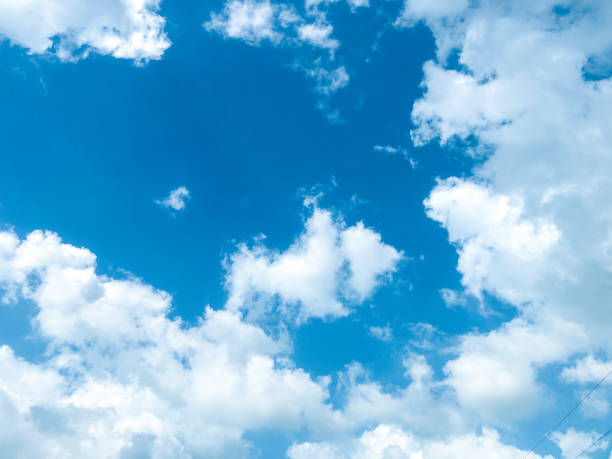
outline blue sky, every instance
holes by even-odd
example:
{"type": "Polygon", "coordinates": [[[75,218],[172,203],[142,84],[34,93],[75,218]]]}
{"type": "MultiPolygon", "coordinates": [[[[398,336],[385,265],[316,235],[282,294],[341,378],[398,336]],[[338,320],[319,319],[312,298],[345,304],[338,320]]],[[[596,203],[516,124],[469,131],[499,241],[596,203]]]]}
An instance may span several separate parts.
{"type": "MultiPolygon", "coordinates": [[[[608,118],[611,93],[612,7],[602,1],[481,2],[408,0],[403,2],[230,0],[223,2],[112,0],[91,4],[66,0],[32,1],[33,8],[0,1],[0,122],[2,127],[0,177],[0,405],[5,412],[0,447],[16,457],[198,457],[382,458],[521,457],[612,368],[609,290],[612,285],[611,154],[612,126],[608,118]]],[[[573,458],[612,426],[609,403],[611,376],[530,456],[573,458]]],[[[607,437],[581,457],[610,458],[607,437]]]]}

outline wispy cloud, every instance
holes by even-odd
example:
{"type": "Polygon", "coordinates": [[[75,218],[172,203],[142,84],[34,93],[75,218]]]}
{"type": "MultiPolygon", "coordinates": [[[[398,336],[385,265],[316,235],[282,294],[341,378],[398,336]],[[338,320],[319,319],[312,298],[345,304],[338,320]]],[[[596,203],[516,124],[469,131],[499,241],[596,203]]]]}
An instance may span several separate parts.
{"type": "Polygon", "coordinates": [[[171,209],[177,211],[185,209],[186,205],[186,201],[190,196],[190,192],[185,186],[181,186],[173,190],[172,190],[166,198],[162,200],[155,200],[154,202],[163,207],[171,209]]]}

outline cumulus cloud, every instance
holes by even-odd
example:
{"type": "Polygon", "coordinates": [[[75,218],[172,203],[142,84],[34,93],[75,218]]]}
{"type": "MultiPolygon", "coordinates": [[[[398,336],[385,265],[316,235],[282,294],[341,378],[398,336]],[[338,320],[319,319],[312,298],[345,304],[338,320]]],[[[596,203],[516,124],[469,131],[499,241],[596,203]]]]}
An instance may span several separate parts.
{"type": "Polygon", "coordinates": [[[275,43],[279,43],[283,37],[282,29],[295,22],[302,20],[288,5],[278,5],[265,1],[258,2],[250,0],[244,1],[234,0],[225,4],[223,11],[219,13],[212,13],[209,21],[203,25],[207,30],[216,32],[228,38],[240,39],[250,44],[257,45],[266,40],[275,43]]]}
{"type": "Polygon", "coordinates": [[[271,251],[259,242],[252,248],[244,244],[231,256],[226,281],[229,296],[227,307],[232,310],[246,308],[256,315],[262,314],[270,305],[270,299],[277,299],[281,312],[301,322],[310,318],[341,317],[350,313],[350,305],[361,303],[371,295],[384,279],[395,271],[402,255],[398,250],[382,242],[381,236],[360,222],[348,228],[342,221],[334,219],[331,212],[315,207],[305,224],[305,232],[284,252],[271,251]]]}
{"type": "Polygon", "coordinates": [[[332,52],[341,45],[338,40],[331,38],[333,31],[333,26],[329,24],[324,14],[314,14],[312,19],[301,16],[292,5],[284,3],[273,3],[268,0],[230,0],[224,6],[221,12],[212,12],[210,18],[204,25],[206,30],[218,33],[227,38],[240,39],[251,45],[259,45],[265,41],[277,46],[294,46],[307,45],[332,52]]]}
{"type": "Polygon", "coordinates": [[[330,49],[332,51],[338,48],[339,44],[338,40],[330,38],[334,28],[328,24],[323,24],[315,23],[313,24],[305,24],[298,26],[297,33],[300,40],[313,46],[330,49]]]}
{"type": "Polygon", "coordinates": [[[495,194],[485,186],[476,183],[455,178],[439,182],[424,203],[429,217],[443,224],[448,231],[450,243],[457,244],[459,253],[458,269],[462,274],[462,281],[468,292],[479,298],[484,290],[495,292],[500,289],[499,295],[508,300],[517,303],[533,300],[533,287],[529,288],[525,282],[537,282],[538,260],[547,260],[547,256],[560,239],[560,232],[554,224],[543,218],[530,220],[524,218],[524,204],[521,198],[495,194]],[[531,276],[525,275],[530,267],[534,268],[531,276]]]}
{"type": "Polygon", "coordinates": [[[21,240],[11,232],[1,232],[4,249],[0,261],[0,286],[34,303],[37,311],[33,321],[37,333],[48,345],[48,351],[35,365],[20,358],[7,346],[0,347],[0,401],[4,413],[13,413],[10,425],[5,425],[1,439],[4,451],[31,451],[32,456],[59,457],[118,457],[135,448],[152,448],[155,457],[194,457],[245,456],[249,445],[241,438],[244,430],[263,428],[299,429],[311,415],[332,418],[330,409],[324,404],[327,398],[326,381],[314,381],[308,374],[285,363],[286,344],[269,337],[258,327],[244,323],[238,313],[207,308],[198,323],[190,326],[168,316],[171,306],[171,296],[135,278],[116,279],[95,273],[95,257],[89,250],[62,243],[55,233],[36,231],[21,240]]]}
{"type": "MultiPolygon", "coordinates": [[[[371,430],[365,432],[357,439],[342,445],[327,443],[313,443],[309,442],[293,445],[288,452],[288,456],[292,459],[419,459],[450,459],[474,457],[506,459],[521,459],[526,452],[500,442],[498,433],[494,430],[486,429],[479,435],[473,434],[453,437],[445,441],[423,441],[393,425],[382,424],[371,430]]],[[[534,454],[534,459],[542,457],[534,454]]]]}
{"type": "Polygon", "coordinates": [[[166,198],[162,200],[154,200],[159,205],[177,211],[185,209],[186,205],[186,201],[190,196],[190,192],[185,186],[181,186],[173,190],[172,190],[166,198]]]}
{"type": "MultiPolygon", "coordinates": [[[[244,434],[261,429],[302,432],[309,440],[295,445],[287,452],[292,457],[392,457],[396,454],[418,457],[518,457],[519,451],[500,442],[495,432],[487,430],[474,435],[475,422],[454,402],[451,392],[442,391],[427,360],[419,354],[404,354],[403,363],[408,385],[391,389],[377,382],[356,362],[338,376],[337,388],[344,401],[337,409],[328,402],[331,377],[314,378],[294,364],[290,357],[291,344],[283,334],[276,339],[242,316],[240,304],[228,302],[228,308],[217,310],[207,307],[197,323],[190,325],[170,316],[172,297],[135,277],[115,278],[96,273],[96,257],[90,250],[63,243],[56,233],[35,230],[23,239],[9,231],[0,231],[0,288],[6,293],[5,302],[26,300],[34,304],[33,333],[48,349],[33,362],[26,361],[7,346],[0,346],[0,406],[10,420],[3,416],[0,445],[7,454],[53,457],[123,457],[140,454],[156,457],[249,457],[251,447],[244,434]]],[[[382,242],[379,234],[361,224],[348,227],[329,212],[315,207],[304,232],[287,252],[273,253],[263,247],[248,249],[249,257],[247,284],[254,294],[270,293],[303,302],[307,312],[321,313],[312,305],[337,308],[333,301],[368,297],[379,283],[372,280],[391,272],[402,254],[382,242]],[[335,280],[327,285],[324,274],[335,280]],[[248,277],[261,272],[261,279],[248,277]]],[[[242,255],[236,260],[238,273],[244,269],[242,255]]]]}
{"type": "Polygon", "coordinates": [[[517,418],[534,414],[518,400],[538,400],[538,372],[552,362],[566,362],[574,356],[597,350],[607,354],[612,348],[608,330],[612,323],[607,297],[612,285],[612,236],[611,206],[608,196],[612,193],[612,125],[606,113],[612,100],[612,82],[602,70],[588,76],[589,63],[610,52],[612,41],[608,26],[612,13],[612,6],[607,2],[584,0],[562,9],[547,0],[519,3],[507,1],[457,2],[427,2],[407,0],[396,26],[401,27],[423,22],[432,30],[437,46],[437,59],[424,64],[423,95],[412,107],[414,145],[435,141],[448,148],[465,148],[467,154],[479,159],[471,177],[441,179],[425,201],[426,213],[445,228],[459,255],[458,269],[466,292],[484,301],[484,291],[517,308],[518,317],[490,334],[466,336],[457,348],[458,358],[446,364],[447,380],[455,389],[460,403],[491,418],[514,412],[517,418]],[[497,381],[497,389],[477,386],[485,381],[497,381]]]}
{"type": "MultiPolygon", "coordinates": [[[[600,437],[600,434],[596,432],[581,432],[571,428],[564,433],[558,432],[552,432],[551,437],[561,450],[563,458],[576,458],[586,448],[594,442],[600,437]]],[[[606,440],[602,440],[588,450],[585,454],[591,453],[608,447],[608,443],[606,440]]]]}
{"type": "Polygon", "coordinates": [[[25,48],[32,54],[54,53],[60,60],[74,60],[86,56],[90,52],[134,60],[139,62],[160,58],[171,44],[164,30],[165,20],[159,13],[160,0],[110,0],[98,2],[86,2],[75,0],[35,0],[23,1],[1,0],[0,5],[0,38],[8,39],[12,44],[25,48]]]}
{"type": "Polygon", "coordinates": [[[591,355],[589,355],[584,358],[576,362],[575,366],[562,369],[561,378],[567,382],[583,384],[596,383],[603,381],[602,384],[612,384],[612,380],[605,378],[612,370],[612,362],[606,362],[596,359],[591,355]]]}

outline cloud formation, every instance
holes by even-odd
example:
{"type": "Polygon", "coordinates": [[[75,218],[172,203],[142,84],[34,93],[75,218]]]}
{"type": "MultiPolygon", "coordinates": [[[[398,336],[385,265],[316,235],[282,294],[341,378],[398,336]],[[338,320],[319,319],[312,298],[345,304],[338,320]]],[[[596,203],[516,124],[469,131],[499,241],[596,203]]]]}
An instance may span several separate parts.
{"type": "MultiPolygon", "coordinates": [[[[411,26],[422,20],[433,31],[437,46],[437,59],[424,64],[423,96],[414,104],[412,140],[417,146],[437,140],[445,148],[462,148],[479,162],[472,177],[441,179],[424,203],[429,217],[441,223],[459,254],[458,267],[466,293],[484,301],[483,291],[516,308],[517,317],[491,333],[466,335],[456,349],[459,357],[446,364],[447,381],[456,391],[460,404],[489,418],[534,415],[542,388],[537,381],[540,370],[553,363],[565,363],[594,350],[609,354],[612,346],[608,330],[612,323],[612,310],[606,298],[612,286],[611,267],[612,214],[609,197],[612,192],[612,125],[606,113],[612,100],[611,68],[602,69],[612,47],[608,24],[612,15],[611,3],[587,0],[568,4],[543,0],[519,3],[507,1],[457,2],[427,2],[407,0],[396,26],[411,26]],[[481,381],[497,381],[494,389],[481,381]],[[592,62],[599,62],[596,72],[591,72],[592,62]]],[[[564,372],[566,382],[578,382],[584,365],[564,372]]]]}
{"type": "Polygon", "coordinates": [[[154,200],[160,206],[175,210],[175,211],[184,210],[186,206],[186,201],[190,196],[190,192],[185,186],[181,186],[173,190],[172,190],[166,198],[162,200],[154,200]]]}
{"type": "Polygon", "coordinates": [[[226,281],[229,296],[227,307],[232,310],[248,309],[251,315],[260,316],[269,312],[271,306],[277,305],[282,314],[299,322],[314,318],[329,318],[345,316],[350,313],[349,305],[362,303],[371,296],[377,287],[397,269],[402,253],[391,246],[383,243],[380,235],[360,222],[348,228],[341,220],[336,220],[329,211],[314,207],[311,215],[305,223],[305,232],[284,252],[271,251],[258,242],[253,248],[244,244],[231,256],[226,281]]]}
{"type": "MultiPolygon", "coordinates": [[[[323,111],[331,122],[340,122],[338,111],[330,109],[329,98],[339,90],[347,86],[350,80],[349,73],[344,65],[339,65],[336,61],[336,53],[342,44],[339,39],[333,37],[334,29],[327,16],[327,10],[334,1],[305,1],[302,13],[293,4],[272,2],[268,0],[228,0],[220,11],[211,13],[210,17],[203,25],[207,31],[217,33],[227,39],[235,39],[240,40],[252,46],[260,46],[265,43],[278,47],[295,49],[296,55],[292,67],[301,72],[314,81],[314,88],[320,99],[316,106],[323,111]],[[300,49],[307,49],[306,53],[298,54],[300,49]]],[[[370,6],[369,2],[361,0],[348,2],[351,10],[370,6]]]]}
{"type": "Polygon", "coordinates": [[[52,53],[61,60],[70,61],[85,57],[91,52],[141,62],[153,59],[160,59],[171,43],[164,30],[165,20],[159,13],[160,0],[108,0],[96,2],[85,2],[77,0],[36,0],[22,1],[0,0],[0,38],[8,39],[12,44],[25,48],[32,54],[52,53]]]}

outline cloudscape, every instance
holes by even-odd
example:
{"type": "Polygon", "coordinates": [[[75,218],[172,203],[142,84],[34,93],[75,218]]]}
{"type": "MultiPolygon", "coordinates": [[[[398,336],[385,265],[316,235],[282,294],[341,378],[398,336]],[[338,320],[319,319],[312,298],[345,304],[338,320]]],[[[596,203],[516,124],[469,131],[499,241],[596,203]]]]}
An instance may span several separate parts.
{"type": "Polygon", "coordinates": [[[0,147],[0,458],[37,458],[542,459],[612,459],[612,2],[601,0],[185,0],[0,0],[0,147]]]}

